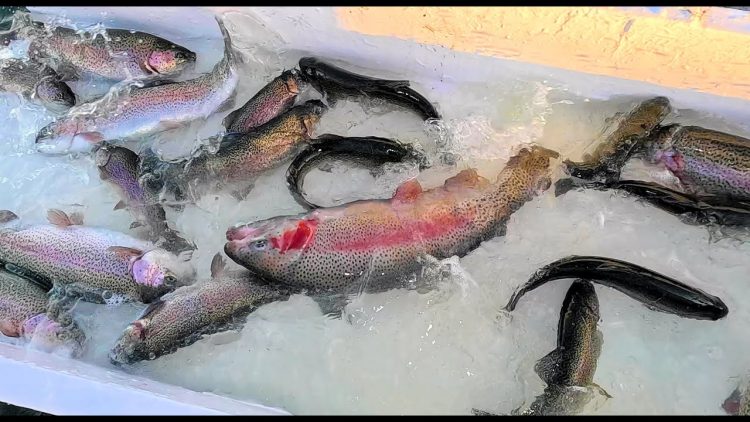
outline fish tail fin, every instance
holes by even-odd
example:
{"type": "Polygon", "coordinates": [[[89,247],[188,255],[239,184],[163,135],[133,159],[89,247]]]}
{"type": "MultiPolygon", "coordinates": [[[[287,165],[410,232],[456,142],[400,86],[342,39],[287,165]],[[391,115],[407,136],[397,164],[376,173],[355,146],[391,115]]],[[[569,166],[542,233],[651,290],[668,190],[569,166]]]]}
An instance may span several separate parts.
{"type": "Polygon", "coordinates": [[[217,64],[217,68],[227,68],[231,67],[234,63],[236,59],[236,55],[233,50],[232,41],[228,31],[226,28],[223,20],[220,16],[216,15],[215,18],[221,32],[224,44],[224,55],[221,61],[217,64]]]}

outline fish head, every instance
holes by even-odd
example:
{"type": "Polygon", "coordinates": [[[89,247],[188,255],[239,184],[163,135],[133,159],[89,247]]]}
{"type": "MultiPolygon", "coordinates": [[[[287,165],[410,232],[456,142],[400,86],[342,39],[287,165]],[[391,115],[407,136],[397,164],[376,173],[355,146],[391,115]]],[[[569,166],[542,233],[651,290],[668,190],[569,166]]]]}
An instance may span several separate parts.
{"type": "Polygon", "coordinates": [[[517,173],[518,171],[525,173],[525,176],[531,179],[531,184],[526,186],[538,192],[547,190],[551,185],[551,160],[560,157],[558,152],[535,145],[529,148],[525,147],[512,157],[511,157],[501,175],[508,172],[517,173]]]}
{"type": "Polygon", "coordinates": [[[138,155],[129,149],[108,144],[103,144],[96,149],[94,155],[95,162],[100,171],[100,174],[110,177],[115,177],[118,168],[136,169],[138,164],[138,155]]]}
{"type": "Polygon", "coordinates": [[[316,100],[310,100],[299,106],[295,107],[298,114],[301,118],[307,132],[308,136],[311,136],[320,120],[322,115],[329,109],[322,101],[316,100]]]}
{"type": "Polygon", "coordinates": [[[62,111],[74,106],[76,101],[75,95],[67,84],[52,77],[45,77],[36,86],[35,93],[36,97],[46,105],[58,110],[62,111]]]}
{"type": "Polygon", "coordinates": [[[149,327],[151,319],[148,316],[137,320],[128,325],[121,336],[110,351],[109,356],[111,362],[116,365],[124,365],[133,363],[150,358],[147,341],[149,333],[149,327]]]}
{"type": "Polygon", "coordinates": [[[301,71],[301,77],[318,91],[322,93],[324,90],[321,81],[326,79],[325,71],[321,68],[319,60],[313,57],[304,57],[299,60],[299,67],[301,71]]]}
{"type": "Polygon", "coordinates": [[[284,84],[286,91],[290,94],[297,95],[302,90],[304,90],[307,84],[302,78],[300,72],[296,69],[285,70],[281,75],[281,79],[284,84]]]}
{"type": "Polygon", "coordinates": [[[84,124],[74,117],[64,117],[53,122],[40,129],[36,138],[36,145],[37,149],[40,153],[53,155],[64,154],[71,152],[90,152],[94,145],[102,140],[101,135],[97,132],[88,132],[83,129],[84,124]]]}
{"type": "Polygon", "coordinates": [[[308,215],[289,217],[277,217],[248,224],[233,227],[229,229],[226,234],[228,241],[225,245],[225,253],[233,260],[256,274],[269,280],[282,281],[284,277],[294,266],[314,242],[318,224],[316,217],[308,215]]]}
{"type": "Polygon", "coordinates": [[[45,314],[38,314],[24,322],[22,329],[23,337],[28,340],[35,347],[50,352],[58,350],[66,350],[70,352],[72,356],[77,357],[83,353],[85,345],[85,335],[78,325],[67,315],[60,319],[63,323],[53,320],[45,314]]]}
{"type": "MultiPolygon", "coordinates": [[[[162,249],[153,249],[136,258],[132,265],[131,271],[134,279],[138,284],[149,287],[155,287],[161,292],[171,291],[182,285],[187,285],[195,279],[196,273],[195,269],[190,262],[191,255],[190,251],[177,255],[162,249]]],[[[143,298],[146,300],[153,298],[143,298]]]]}
{"type": "Polygon", "coordinates": [[[180,46],[170,45],[171,46],[150,53],[144,66],[150,73],[164,76],[171,75],[176,75],[194,64],[197,57],[195,53],[180,46]]]}
{"type": "Polygon", "coordinates": [[[668,160],[671,156],[671,151],[675,134],[680,129],[680,125],[676,124],[671,124],[673,125],[664,126],[654,130],[644,143],[643,151],[646,161],[655,164],[664,160],[668,160]]]}

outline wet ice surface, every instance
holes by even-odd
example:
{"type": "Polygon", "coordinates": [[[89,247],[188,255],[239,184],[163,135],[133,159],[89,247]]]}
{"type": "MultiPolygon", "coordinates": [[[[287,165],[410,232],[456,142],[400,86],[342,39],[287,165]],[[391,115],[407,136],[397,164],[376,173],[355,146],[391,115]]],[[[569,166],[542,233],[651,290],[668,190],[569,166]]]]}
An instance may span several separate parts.
{"type": "MultiPolygon", "coordinates": [[[[654,312],[615,290],[598,286],[604,344],[594,381],[614,397],[588,413],[621,414],[720,414],[720,405],[750,366],[746,352],[750,344],[746,329],[750,316],[747,285],[750,268],[748,235],[717,240],[706,227],[684,225],[675,217],[617,192],[571,192],[557,199],[550,191],[525,205],[511,217],[506,236],[489,240],[464,258],[444,259],[446,273],[436,290],[425,293],[397,290],[353,298],[342,319],[325,318],[311,298],[300,295],[263,307],[250,315],[241,331],[211,335],[175,353],[127,368],[128,372],[190,388],[281,407],[293,413],[468,414],[473,407],[500,414],[530,403],[545,387],[533,370],[534,363],[554,348],[560,307],[571,280],[555,281],[524,296],[511,316],[497,312],[538,267],[571,254],[607,256],[636,263],[680,280],[723,299],[730,309],[728,317],[718,322],[689,320],[654,312]]],[[[352,63],[347,68],[376,76],[411,80],[418,91],[437,104],[446,119],[439,126],[426,125],[412,113],[375,102],[342,102],[324,116],[315,134],[387,137],[421,145],[435,165],[417,176],[427,189],[462,170],[473,166],[492,181],[521,143],[536,142],[574,160],[596,147],[591,143],[608,116],[627,110],[638,98],[629,95],[595,99],[578,95],[564,83],[501,70],[489,82],[442,82],[432,73],[412,73],[352,63]]],[[[84,212],[86,223],[128,232],[131,219],[128,212],[111,210],[120,198],[100,181],[91,157],[48,157],[33,152],[34,135],[53,115],[5,93],[0,100],[0,204],[26,218],[42,220],[48,207],[84,212]]],[[[225,229],[236,223],[302,212],[285,187],[286,165],[262,175],[245,201],[238,201],[225,192],[206,196],[180,213],[167,209],[171,225],[198,245],[192,260],[201,277],[208,277],[211,257],[223,248],[225,229]]],[[[312,52],[292,49],[248,17],[230,13],[226,23],[244,57],[235,108],[239,107],[276,75],[312,52]],[[257,36],[250,40],[236,35],[239,29],[257,36]]],[[[368,169],[332,164],[329,172],[314,170],[305,184],[310,198],[322,198],[336,204],[356,199],[390,196],[400,182],[418,174],[413,166],[388,165],[374,180],[368,169]]],[[[75,318],[88,335],[90,345],[82,360],[111,368],[106,354],[124,329],[145,307],[134,303],[113,306],[78,303],[75,318]]],[[[162,154],[178,156],[220,131],[225,111],[188,127],[159,135],[153,142],[162,154]]],[[[712,115],[709,110],[680,109],[666,120],[696,124],[747,136],[750,132],[740,121],[712,115]]],[[[199,52],[198,72],[210,69],[219,49],[218,29],[209,40],[176,39],[199,52]]],[[[622,176],[668,181],[666,172],[633,161],[622,176]]]]}

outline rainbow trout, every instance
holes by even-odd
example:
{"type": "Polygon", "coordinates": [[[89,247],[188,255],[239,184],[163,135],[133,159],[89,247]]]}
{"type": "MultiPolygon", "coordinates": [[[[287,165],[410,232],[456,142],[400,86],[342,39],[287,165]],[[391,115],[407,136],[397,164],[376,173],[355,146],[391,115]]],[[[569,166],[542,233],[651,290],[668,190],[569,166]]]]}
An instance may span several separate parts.
{"type": "Polygon", "coordinates": [[[588,280],[577,280],[570,287],[563,302],[558,327],[557,348],[539,360],[535,366],[535,371],[547,385],[543,394],[537,397],[527,410],[521,413],[525,415],[579,414],[597,391],[608,397],[612,397],[600,387],[592,382],[603,342],[603,335],[597,328],[599,317],[599,302],[593,286],[588,280]]]}
{"type": "Polygon", "coordinates": [[[674,124],[659,129],[645,142],[644,150],[647,160],[653,163],[661,163],[677,177],[686,191],[693,195],[707,195],[743,201],[750,201],[750,139],[699,127],[674,124]]]}
{"type": "Polygon", "coordinates": [[[173,290],[181,284],[190,284],[196,272],[188,261],[189,253],[178,257],[162,249],[156,248],[149,242],[141,241],[121,233],[102,228],[84,227],[82,217],[75,213],[70,215],[58,210],[49,210],[48,215],[49,225],[20,225],[16,215],[9,211],[0,211],[0,224],[4,224],[0,230],[0,262],[10,264],[52,281],[56,288],[62,288],[68,296],[81,296],[85,300],[100,303],[116,294],[129,301],[151,302],[163,294],[173,290]]]}
{"type": "Polygon", "coordinates": [[[8,59],[0,63],[0,90],[17,93],[28,100],[35,101],[54,111],[63,111],[75,105],[76,99],[68,85],[64,83],[54,70],[47,66],[33,60],[8,59]]]}
{"type": "Polygon", "coordinates": [[[225,134],[216,153],[210,153],[205,149],[191,159],[175,162],[162,162],[153,154],[144,158],[141,168],[141,184],[155,195],[163,188],[179,200],[189,199],[194,200],[213,184],[220,188],[226,185],[242,182],[249,185],[238,189],[234,194],[241,199],[246,195],[254,177],[262,172],[275,167],[290,159],[304,146],[327,107],[319,100],[311,100],[292,109],[250,132],[245,134],[225,134]]]}
{"type": "Polygon", "coordinates": [[[129,364],[171,353],[179,348],[189,346],[205,335],[240,327],[248,315],[260,306],[269,302],[288,299],[290,294],[289,290],[274,284],[267,284],[253,277],[246,271],[223,271],[224,262],[218,253],[212,262],[212,278],[179,289],[150,305],[139,318],[128,326],[109,354],[113,364],[129,364]]]}
{"type": "Polygon", "coordinates": [[[669,100],[665,97],[656,97],[640,103],[627,113],[613,118],[612,123],[605,128],[600,136],[601,140],[592,154],[585,154],[583,162],[576,163],[569,160],[565,160],[566,171],[572,176],[588,180],[609,181],[618,179],[622,168],[625,163],[637,149],[644,138],[654,131],[662,121],[671,111],[669,100]]]}
{"type": "Polygon", "coordinates": [[[228,228],[225,251],[228,256],[262,278],[316,291],[352,292],[357,290],[376,291],[397,287],[424,267],[424,258],[428,256],[443,260],[454,255],[463,256],[478,246],[483,241],[504,233],[505,224],[512,213],[550,185],[550,160],[559,156],[556,152],[536,146],[523,149],[510,160],[494,185],[470,168],[445,181],[443,186],[424,191],[416,180],[412,180],[400,185],[392,199],[356,201],[339,207],[323,208],[305,214],[278,217],[228,228]]]}
{"type": "Polygon", "coordinates": [[[72,351],[74,355],[79,355],[83,348],[85,337],[83,333],[74,323],[65,327],[50,318],[46,314],[48,302],[48,286],[42,288],[42,283],[17,275],[0,267],[0,333],[9,337],[20,337],[28,340],[32,340],[46,348],[53,349],[62,346],[72,351]]]}
{"type": "Polygon", "coordinates": [[[726,413],[730,415],[745,416],[750,415],[750,389],[745,380],[741,384],[736,387],[728,398],[723,402],[722,407],[726,413]]]}
{"type": "Polygon", "coordinates": [[[306,84],[301,78],[298,70],[292,69],[284,72],[266,85],[254,96],[239,109],[234,111],[225,117],[223,124],[229,133],[247,133],[290,109],[293,105],[299,92],[306,84]]]}
{"type": "Polygon", "coordinates": [[[138,155],[132,151],[126,148],[105,144],[95,151],[95,160],[101,179],[116,189],[121,200],[115,207],[115,210],[127,208],[135,220],[130,228],[145,227],[148,233],[148,239],[160,245],[165,249],[175,253],[195,249],[195,245],[181,237],[178,233],[169,227],[166,220],[166,214],[158,198],[147,194],[138,182],[138,170],[140,162],[138,155]]]}
{"type": "Polygon", "coordinates": [[[89,152],[94,144],[107,140],[111,141],[137,138],[178,127],[183,124],[197,119],[206,118],[226,105],[233,96],[238,80],[230,37],[221,20],[217,17],[217,22],[224,38],[224,57],[215,66],[212,71],[197,78],[179,82],[160,80],[143,85],[131,84],[119,90],[111,91],[101,99],[72,108],[66,115],[41,129],[36,138],[37,147],[40,152],[51,154],[62,154],[70,152],[89,152]]]}
{"type": "Polygon", "coordinates": [[[29,56],[43,62],[49,62],[69,78],[74,78],[86,74],[117,81],[155,77],[175,77],[196,62],[196,54],[186,48],[162,38],[143,32],[124,29],[105,29],[102,33],[80,32],[70,28],[61,27],[49,28],[42,23],[32,21],[27,17],[17,20],[19,24],[12,33],[13,37],[30,40],[29,56]]]}

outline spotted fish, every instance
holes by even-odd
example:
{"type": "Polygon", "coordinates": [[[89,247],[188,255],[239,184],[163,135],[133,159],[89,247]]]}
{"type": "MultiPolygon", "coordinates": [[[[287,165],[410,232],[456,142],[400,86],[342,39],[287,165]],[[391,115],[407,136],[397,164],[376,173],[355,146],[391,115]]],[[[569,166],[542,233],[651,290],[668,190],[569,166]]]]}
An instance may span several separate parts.
{"type": "Polygon", "coordinates": [[[285,71],[266,85],[254,96],[239,109],[234,111],[225,117],[223,124],[229,133],[245,133],[264,124],[275,117],[289,110],[293,105],[300,90],[304,88],[305,83],[301,78],[298,70],[293,69],[285,71]]]}
{"type": "Polygon", "coordinates": [[[212,278],[179,289],[165,296],[159,301],[151,304],[138,319],[128,326],[109,354],[111,361],[116,364],[131,364],[144,359],[152,359],[172,352],[178,348],[188,346],[198,340],[201,336],[240,326],[248,314],[263,304],[273,301],[288,299],[290,293],[288,289],[274,284],[268,284],[254,277],[244,270],[236,271],[224,271],[224,262],[218,253],[212,262],[212,278]]]}
{"type": "Polygon", "coordinates": [[[25,18],[19,20],[14,32],[15,38],[24,38],[30,41],[29,56],[43,62],[48,62],[71,78],[87,74],[117,81],[154,77],[174,77],[195,63],[196,54],[184,47],[152,34],[124,29],[106,29],[101,33],[81,32],[65,27],[47,27],[42,23],[25,18]]]}
{"type": "Polygon", "coordinates": [[[245,196],[252,185],[254,177],[289,160],[305,145],[323,113],[328,108],[319,100],[311,100],[290,110],[248,133],[243,134],[239,133],[224,135],[217,151],[212,153],[205,149],[189,159],[170,163],[162,162],[153,154],[144,157],[140,172],[140,178],[142,185],[155,195],[164,188],[177,199],[194,200],[202,195],[207,189],[240,183],[244,184],[233,191],[239,199],[245,196]]]}
{"type": "Polygon", "coordinates": [[[196,273],[188,261],[189,255],[176,256],[162,249],[156,248],[149,242],[142,241],[120,233],[101,228],[85,227],[79,214],[68,215],[60,210],[49,210],[48,219],[51,224],[26,226],[17,224],[17,217],[11,211],[0,211],[0,222],[5,225],[0,231],[0,262],[10,264],[52,281],[69,296],[80,296],[89,301],[100,302],[116,294],[128,301],[151,302],[163,294],[173,290],[181,284],[189,284],[196,273]]]}
{"type": "Polygon", "coordinates": [[[649,138],[644,147],[646,157],[650,162],[662,164],[674,174],[688,193],[695,195],[707,195],[743,201],[750,201],[750,139],[695,126],[683,126],[675,124],[661,128],[649,138]]]}
{"type": "Polygon", "coordinates": [[[22,337],[50,349],[55,349],[59,347],[66,347],[75,355],[81,354],[84,344],[85,336],[75,323],[69,324],[66,328],[51,319],[46,314],[48,299],[48,288],[43,287],[38,282],[19,276],[0,267],[0,334],[11,337],[22,337]]]}
{"type": "Polygon", "coordinates": [[[41,153],[60,154],[71,152],[90,152],[93,145],[106,140],[111,142],[142,137],[177,127],[194,120],[204,119],[223,108],[232,99],[238,80],[230,37],[221,20],[216,17],[224,39],[224,57],[216,64],[211,72],[196,78],[180,82],[161,80],[141,85],[131,84],[117,90],[113,90],[99,100],[74,107],[64,116],[41,129],[36,138],[37,148],[41,153]]]}
{"type": "Polygon", "coordinates": [[[157,197],[149,194],[143,189],[138,180],[138,170],[140,162],[138,155],[129,149],[104,143],[95,153],[95,161],[99,172],[100,178],[115,188],[122,200],[114,207],[117,209],[127,208],[135,220],[130,228],[145,227],[149,241],[157,242],[161,247],[176,253],[195,249],[195,245],[181,237],[179,233],[169,227],[166,218],[166,214],[157,197]]]}
{"type": "Polygon", "coordinates": [[[49,67],[33,60],[8,59],[0,63],[0,89],[18,94],[29,100],[37,101],[43,105],[55,111],[63,111],[75,105],[76,99],[74,94],[66,83],[62,81],[59,75],[49,67]]]}
{"type": "Polygon", "coordinates": [[[392,199],[356,201],[339,207],[323,208],[304,214],[280,217],[232,227],[227,232],[225,251],[230,258],[263,278],[316,291],[349,292],[360,290],[376,291],[399,286],[423,267],[424,257],[431,256],[441,259],[455,255],[462,256],[475,248],[483,241],[501,234],[510,215],[539,192],[550,187],[550,159],[559,156],[556,152],[535,146],[523,149],[511,159],[494,184],[479,176],[474,169],[465,170],[445,181],[443,186],[424,191],[416,180],[409,181],[400,186],[392,199]]]}

